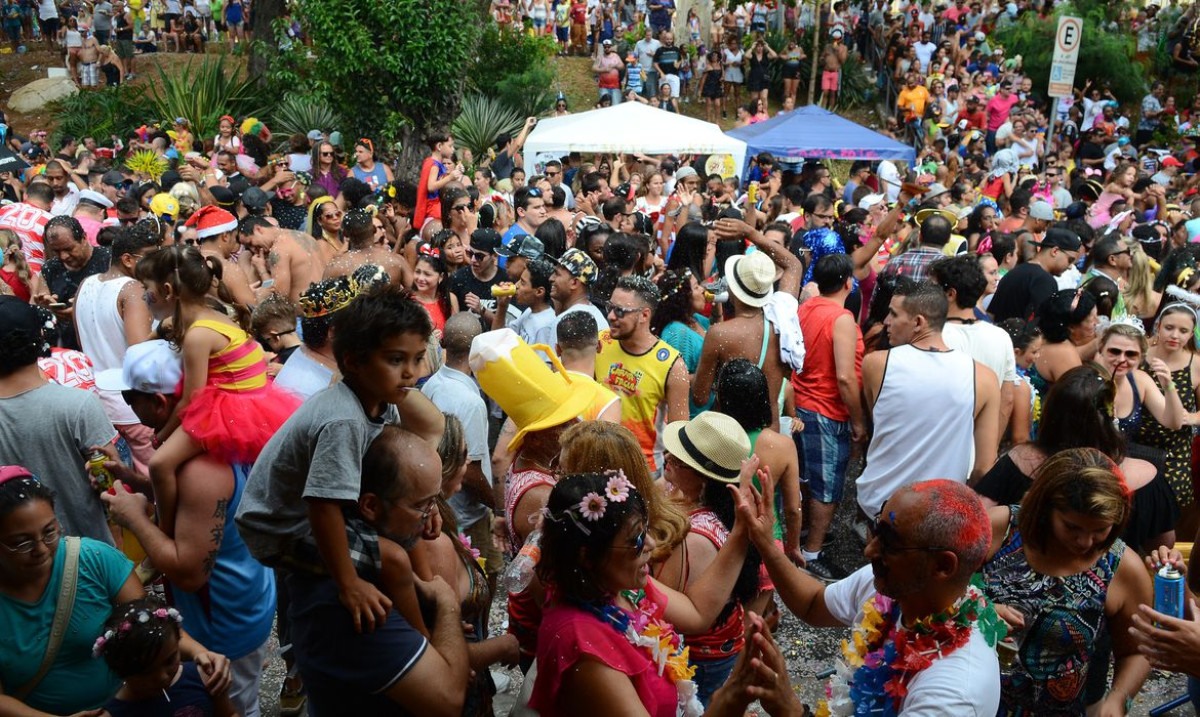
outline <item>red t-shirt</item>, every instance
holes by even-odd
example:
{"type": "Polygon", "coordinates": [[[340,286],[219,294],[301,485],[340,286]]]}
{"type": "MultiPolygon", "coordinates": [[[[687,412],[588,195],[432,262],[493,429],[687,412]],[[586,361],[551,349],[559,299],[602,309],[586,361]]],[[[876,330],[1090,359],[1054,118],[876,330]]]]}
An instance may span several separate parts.
{"type": "Polygon", "coordinates": [[[45,260],[43,238],[45,226],[51,217],[50,213],[26,203],[14,203],[0,209],[0,229],[8,229],[16,233],[21,242],[22,249],[31,272],[39,273],[45,260]]]}
{"type": "Polygon", "coordinates": [[[584,2],[576,2],[571,4],[570,13],[570,19],[573,24],[585,24],[587,17],[587,4],[584,2]]]}

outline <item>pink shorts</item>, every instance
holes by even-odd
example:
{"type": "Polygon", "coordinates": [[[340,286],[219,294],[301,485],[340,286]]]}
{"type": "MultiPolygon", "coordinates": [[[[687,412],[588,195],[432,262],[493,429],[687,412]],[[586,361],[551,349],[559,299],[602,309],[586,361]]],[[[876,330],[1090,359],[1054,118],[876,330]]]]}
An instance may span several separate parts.
{"type": "Polygon", "coordinates": [[[821,89],[824,91],[831,91],[835,92],[839,90],[840,71],[823,71],[822,76],[821,89]]]}

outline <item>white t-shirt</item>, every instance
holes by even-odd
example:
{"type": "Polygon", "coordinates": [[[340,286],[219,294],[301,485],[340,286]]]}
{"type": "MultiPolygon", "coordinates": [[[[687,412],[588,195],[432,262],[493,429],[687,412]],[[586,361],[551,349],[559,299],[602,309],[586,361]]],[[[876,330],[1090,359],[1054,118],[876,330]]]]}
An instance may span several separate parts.
{"type": "Polygon", "coordinates": [[[598,331],[604,331],[610,327],[602,311],[589,301],[574,305],[558,314],[555,320],[555,332],[557,329],[557,324],[563,317],[570,313],[578,311],[583,311],[592,315],[596,320],[598,331]]]}
{"type": "Polygon", "coordinates": [[[334,372],[323,364],[310,357],[306,348],[302,347],[293,352],[276,377],[275,385],[288,391],[305,400],[333,384],[334,372]]]}
{"type": "MultiPolygon", "coordinates": [[[[899,714],[904,717],[991,717],[997,713],[1000,699],[1000,672],[996,651],[989,646],[978,630],[973,630],[968,643],[947,656],[939,659],[911,680],[899,714]]],[[[876,593],[873,583],[874,576],[870,565],[866,565],[843,580],[828,586],[823,594],[827,609],[834,618],[847,625],[855,624],[862,619],[862,605],[876,593]]]]}
{"type": "Polygon", "coordinates": [[[38,6],[39,18],[41,20],[57,19],[59,16],[55,0],[39,0],[38,6]]]}
{"type": "Polygon", "coordinates": [[[553,348],[556,343],[556,332],[557,320],[556,315],[552,307],[548,307],[540,312],[534,313],[530,307],[525,309],[510,327],[529,344],[544,344],[553,348]]]}
{"type": "Polygon", "coordinates": [[[1011,337],[1002,329],[986,322],[978,322],[966,325],[957,322],[947,321],[942,330],[943,340],[949,348],[965,352],[978,362],[989,368],[996,374],[999,384],[1018,382],[1015,367],[1015,357],[1011,337]]]}

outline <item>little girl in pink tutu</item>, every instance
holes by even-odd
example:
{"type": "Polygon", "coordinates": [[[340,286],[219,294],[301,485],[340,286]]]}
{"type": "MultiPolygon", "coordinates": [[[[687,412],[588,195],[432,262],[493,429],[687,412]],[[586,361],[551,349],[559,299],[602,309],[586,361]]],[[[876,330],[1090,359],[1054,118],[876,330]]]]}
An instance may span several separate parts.
{"type": "MultiPolygon", "coordinates": [[[[175,471],[188,460],[206,451],[223,462],[249,464],[255,460],[266,443],[299,405],[299,399],[268,381],[265,357],[260,345],[224,313],[211,308],[206,295],[215,285],[219,294],[225,290],[221,281],[222,265],[215,257],[205,257],[195,248],[176,244],[148,255],[137,264],[137,275],[146,287],[146,299],[155,320],[172,320],[167,337],[182,349],[183,380],[178,392],[181,398],[174,414],[156,436],[161,443],[149,466],[161,528],[169,534],[173,528],[176,496],[175,471]]],[[[229,218],[226,224],[213,225],[218,229],[237,225],[233,215],[213,207],[229,218]]]]}

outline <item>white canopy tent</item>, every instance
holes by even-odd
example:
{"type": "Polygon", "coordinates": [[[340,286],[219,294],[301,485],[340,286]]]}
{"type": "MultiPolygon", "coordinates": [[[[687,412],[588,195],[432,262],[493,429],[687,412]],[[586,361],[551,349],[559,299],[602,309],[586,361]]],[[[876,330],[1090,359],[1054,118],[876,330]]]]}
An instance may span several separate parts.
{"type": "Polygon", "coordinates": [[[715,124],[665,111],[641,103],[626,102],[615,106],[543,120],[528,136],[524,146],[524,167],[527,175],[541,174],[547,161],[560,158],[570,152],[593,153],[630,153],[639,152],[650,155],[675,154],[732,155],[732,167],[743,168],[747,143],[727,135],[715,124]]]}

